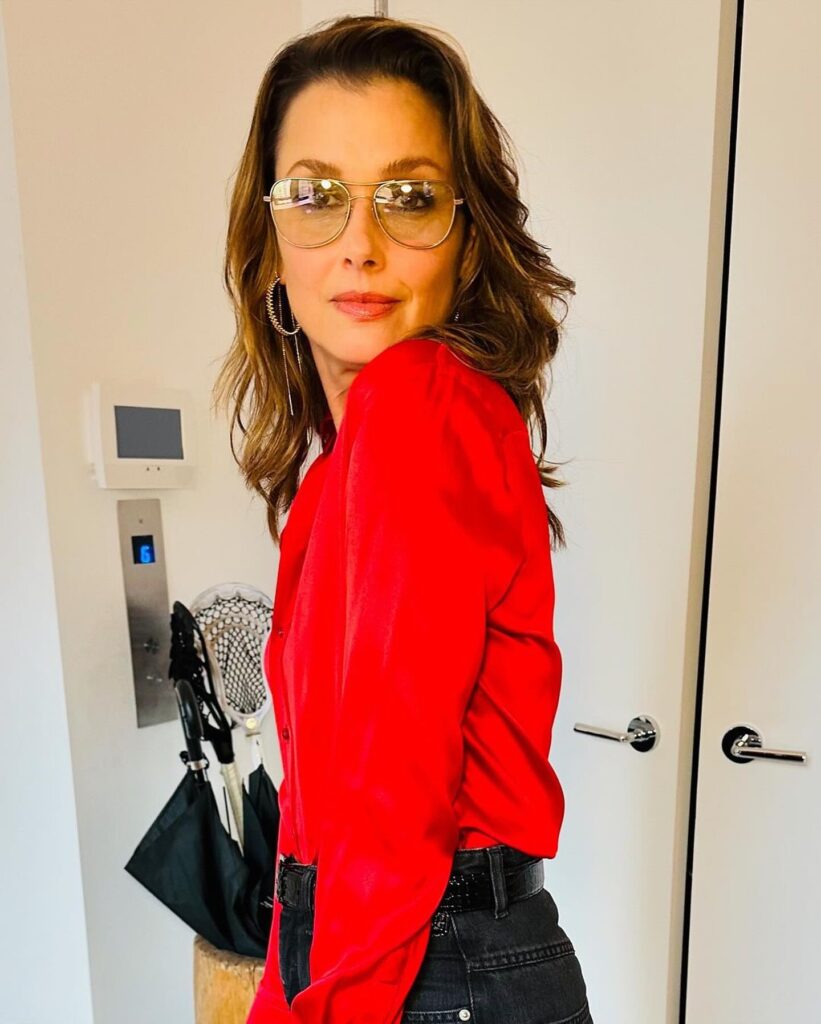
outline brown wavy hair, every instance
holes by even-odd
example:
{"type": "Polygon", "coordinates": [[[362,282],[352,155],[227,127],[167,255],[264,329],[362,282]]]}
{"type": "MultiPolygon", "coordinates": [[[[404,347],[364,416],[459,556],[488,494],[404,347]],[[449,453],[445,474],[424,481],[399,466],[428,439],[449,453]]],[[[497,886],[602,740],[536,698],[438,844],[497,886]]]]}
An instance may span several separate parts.
{"type": "MultiPolygon", "coordinates": [[[[553,488],[566,485],[554,476],[557,466],[544,460],[547,438],[544,398],[549,389],[545,376],[559,344],[561,326],[568,310],[565,294],[575,294],[575,282],[555,269],[547,247],[536,241],[525,228],[529,212],[519,196],[519,181],[510,137],[472,83],[467,57],[450,34],[420,22],[368,15],[328,18],[284,45],[269,64],[259,88],[247,141],[236,171],[230,205],[223,279],[235,311],[236,333],[214,387],[216,407],[231,406],[230,449],[248,485],[266,500],[269,534],[279,544],[279,514],[290,509],[313,438],[328,429],[329,407],[309,346],[301,345],[302,365],[298,365],[292,345],[286,345],[294,415],[290,414],[281,339],[268,319],[264,297],[279,264],[277,242],[267,205],[261,201],[274,179],[275,155],[284,115],[291,101],[307,85],[322,80],[355,87],[384,77],[407,80],[419,87],[445,118],[460,195],[465,196],[466,232],[472,220],[477,229],[473,274],[460,280],[453,302],[460,314],[458,323],[418,325],[408,337],[424,336],[444,341],[467,362],[497,380],[513,399],[532,435],[535,426],[540,436],[540,452],[534,456],[543,486],[553,488]],[[243,436],[241,455],[237,453],[233,434],[238,426],[243,436]],[[557,302],[564,308],[561,321],[554,315],[557,302]]],[[[547,504],[548,527],[554,546],[567,547],[562,524],[547,504]]]]}

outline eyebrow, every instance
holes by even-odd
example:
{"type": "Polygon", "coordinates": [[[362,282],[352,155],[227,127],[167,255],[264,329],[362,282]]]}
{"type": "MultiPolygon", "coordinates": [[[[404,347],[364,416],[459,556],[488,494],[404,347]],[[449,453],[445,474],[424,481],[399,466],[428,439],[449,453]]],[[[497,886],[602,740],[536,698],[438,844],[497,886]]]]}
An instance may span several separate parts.
{"type": "MultiPolygon", "coordinates": [[[[390,162],[379,172],[382,177],[388,178],[403,173],[407,173],[423,165],[430,166],[445,176],[445,170],[435,161],[428,157],[416,156],[408,156],[390,162]]],[[[307,158],[295,162],[285,176],[291,176],[295,168],[301,166],[318,175],[339,178],[342,172],[336,165],[315,159],[307,158]]]]}

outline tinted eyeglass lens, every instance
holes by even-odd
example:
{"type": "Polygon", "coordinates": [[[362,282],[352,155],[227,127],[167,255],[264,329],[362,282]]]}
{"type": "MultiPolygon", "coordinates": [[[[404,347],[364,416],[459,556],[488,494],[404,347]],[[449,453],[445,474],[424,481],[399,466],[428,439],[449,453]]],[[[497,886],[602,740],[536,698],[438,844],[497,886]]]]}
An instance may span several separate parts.
{"type": "MultiPolygon", "coordinates": [[[[444,239],[450,228],[454,213],[454,191],[448,183],[426,180],[405,180],[386,183],[378,188],[375,195],[377,216],[390,237],[404,245],[423,248],[436,245],[444,239]]],[[[271,209],[277,229],[285,239],[298,246],[322,245],[334,238],[345,223],[348,199],[344,187],[331,179],[288,178],[276,181],[271,198],[271,209]]]]}
{"type": "Polygon", "coordinates": [[[285,239],[296,245],[308,246],[322,244],[334,236],[344,223],[348,201],[345,190],[338,183],[325,179],[287,178],[275,182],[271,199],[271,208],[276,226],[285,239]]]}
{"type": "Polygon", "coordinates": [[[447,183],[425,180],[409,180],[388,183],[380,187],[376,194],[376,206],[381,222],[390,236],[403,244],[413,247],[428,247],[440,243],[447,234],[453,218],[454,204],[454,192],[447,183]]]}

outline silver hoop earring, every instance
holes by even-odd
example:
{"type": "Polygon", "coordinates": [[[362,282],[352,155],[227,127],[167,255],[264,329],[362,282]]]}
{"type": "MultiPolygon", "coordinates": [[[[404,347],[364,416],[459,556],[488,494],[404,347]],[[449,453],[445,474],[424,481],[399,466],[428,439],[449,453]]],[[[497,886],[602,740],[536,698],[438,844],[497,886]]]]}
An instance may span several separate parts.
{"type": "Polygon", "coordinates": [[[460,314],[460,310],[457,310],[454,316],[454,322],[458,322],[460,314]]]}
{"type": "Polygon", "coordinates": [[[269,318],[276,331],[280,334],[282,347],[283,360],[290,413],[293,418],[294,410],[287,361],[285,336],[294,336],[294,345],[298,363],[301,373],[302,365],[300,348],[297,336],[301,328],[291,310],[291,317],[294,324],[294,329],[289,331],[282,326],[283,313],[282,304],[282,291],[284,287],[280,281],[279,274],[269,286],[266,293],[266,306],[269,318]],[[278,283],[280,285],[277,295],[277,302],[279,310],[279,319],[274,315],[273,294],[278,283]]]}

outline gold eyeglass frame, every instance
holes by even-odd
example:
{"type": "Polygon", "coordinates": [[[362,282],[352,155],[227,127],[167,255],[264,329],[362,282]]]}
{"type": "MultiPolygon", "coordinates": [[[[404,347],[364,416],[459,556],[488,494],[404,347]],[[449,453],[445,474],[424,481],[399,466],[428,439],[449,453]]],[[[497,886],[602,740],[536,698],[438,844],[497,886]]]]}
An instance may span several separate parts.
{"type": "Polygon", "coordinates": [[[268,194],[262,196],[263,201],[268,203],[272,221],[277,231],[283,234],[283,238],[291,244],[301,248],[317,248],[331,243],[342,234],[349,221],[353,202],[357,199],[370,199],[375,219],[385,235],[394,243],[413,250],[424,250],[438,247],[449,237],[455,221],[457,206],[466,202],[465,197],[456,197],[454,186],[443,180],[427,178],[388,179],[376,182],[359,182],[323,177],[291,176],[275,180],[268,194]],[[394,238],[387,230],[381,220],[377,210],[376,192],[380,187],[391,184],[416,183],[427,182],[445,185],[450,189],[453,196],[453,205],[450,223],[441,240],[431,245],[421,246],[409,245],[394,238]],[[328,240],[310,245],[300,245],[287,238],[276,223],[273,204],[273,191],[280,182],[289,180],[326,181],[341,185],[348,198],[347,208],[344,220],[338,231],[328,240]],[[347,185],[375,186],[371,195],[351,196],[347,185]]]}

